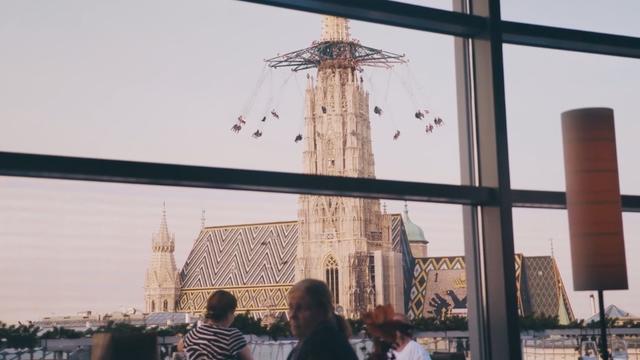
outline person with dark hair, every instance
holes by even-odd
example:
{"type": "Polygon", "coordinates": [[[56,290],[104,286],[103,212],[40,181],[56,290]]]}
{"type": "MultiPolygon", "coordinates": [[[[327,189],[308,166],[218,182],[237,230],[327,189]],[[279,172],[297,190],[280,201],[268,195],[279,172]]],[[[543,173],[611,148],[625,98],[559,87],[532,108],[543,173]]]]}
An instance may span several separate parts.
{"type": "Polygon", "coordinates": [[[392,352],[395,360],[431,360],[429,353],[419,344],[413,339],[412,332],[412,326],[403,314],[395,314],[393,320],[400,324],[398,325],[396,331],[396,337],[392,352]]]}
{"type": "Polygon", "coordinates": [[[320,280],[306,279],[295,284],[288,294],[288,313],[292,334],[300,340],[288,356],[286,360],[357,360],[356,355],[348,340],[350,333],[350,329],[344,318],[335,314],[331,293],[326,284],[320,280]]]}
{"type": "Polygon", "coordinates": [[[231,359],[252,360],[251,352],[243,335],[239,330],[229,327],[234,319],[234,313],[237,307],[237,299],[230,293],[223,290],[217,290],[209,298],[207,304],[207,310],[203,324],[191,330],[184,338],[183,344],[189,360],[214,360],[231,359]]]}

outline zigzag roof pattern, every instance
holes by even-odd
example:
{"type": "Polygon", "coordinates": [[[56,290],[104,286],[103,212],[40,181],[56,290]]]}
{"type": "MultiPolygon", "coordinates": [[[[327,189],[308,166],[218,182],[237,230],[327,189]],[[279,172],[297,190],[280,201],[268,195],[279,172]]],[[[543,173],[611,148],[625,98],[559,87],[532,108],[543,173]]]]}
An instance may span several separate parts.
{"type": "MultiPolygon", "coordinates": [[[[299,235],[298,221],[274,222],[204,227],[198,237],[181,271],[182,290],[205,288],[218,288],[242,286],[276,285],[293,284],[295,277],[296,246],[299,235]]],[[[402,220],[400,214],[392,214],[392,247],[397,251],[402,251],[403,241],[402,220]]]]}
{"type": "Polygon", "coordinates": [[[230,226],[208,227],[203,229],[195,242],[182,270],[181,276],[184,289],[250,285],[285,284],[294,282],[294,266],[296,251],[296,244],[298,237],[298,225],[296,221],[284,222],[230,226]]]}

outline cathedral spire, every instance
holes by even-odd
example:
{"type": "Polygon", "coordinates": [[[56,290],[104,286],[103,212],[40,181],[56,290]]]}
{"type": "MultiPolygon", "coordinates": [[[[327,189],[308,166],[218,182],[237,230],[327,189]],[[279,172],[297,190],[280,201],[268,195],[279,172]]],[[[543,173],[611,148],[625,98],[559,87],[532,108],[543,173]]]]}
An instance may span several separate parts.
{"type": "Polygon", "coordinates": [[[173,252],[174,246],[174,235],[170,234],[168,229],[166,209],[166,204],[164,201],[163,204],[162,213],[160,225],[158,232],[154,234],[152,239],[153,247],[154,251],[169,251],[173,252]]]}
{"type": "Polygon", "coordinates": [[[324,16],[323,20],[321,41],[349,41],[350,36],[349,31],[348,20],[344,18],[332,16],[324,16]]]}
{"type": "Polygon", "coordinates": [[[174,253],[175,247],[175,236],[169,233],[167,222],[166,205],[163,201],[162,213],[159,231],[152,236],[152,252],[145,280],[145,311],[149,313],[154,312],[170,312],[175,311],[180,287],[180,282],[179,273],[175,263],[174,253]]]}

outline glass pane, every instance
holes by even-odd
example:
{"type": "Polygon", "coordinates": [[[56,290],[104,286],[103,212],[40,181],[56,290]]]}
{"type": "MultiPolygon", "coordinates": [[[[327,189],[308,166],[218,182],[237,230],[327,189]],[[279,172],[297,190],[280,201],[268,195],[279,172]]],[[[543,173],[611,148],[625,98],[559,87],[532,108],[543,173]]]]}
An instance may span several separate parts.
{"type": "MultiPolygon", "coordinates": [[[[528,289],[529,296],[521,298],[525,311],[529,311],[529,319],[522,323],[525,327],[531,329],[536,326],[542,328],[559,327],[557,323],[553,324],[540,318],[539,314],[557,316],[560,325],[568,320],[572,320],[560,305],[565,294],[566,309],[571,308],[576,322],[588,323],[598,311],[598,297],[596,291],[574,291],[567,210],[514,209],[513,214],[515,248],[516,254],[522,254],[516,272],[520,279],[521,289],[528,289]],[[539,306],[532,306],[531,300],[544,299],[539,306]],[[553,284],[563,284],[564,292],[553,284]],[[538,309],[538,316],[533,316],[532,311],[538,309]],[[553,266],[559,271],[555,274],[553,266]]],[[[629,290],[604,291],[604,303],[606,308],[612,305],[632,314],[640,313],[640,307],[636,299],[640,296],[640,264],[633,261],[632,255],[640,250],[637,242],[633,240],[640,231],[639,213],[624,213],[623,218],[627,271],[629,290]]],[[[573,322],[571,329],[556,330],[555,334],[563,337],[543,334],[523,335],[523,352],[525,359],[544,355],[549,356],[573,358],[578,355],[575,348],[580,348],[579,340],[591,340],[580,336],[595,331],[582,329],[582,333],[572,333],[572,329],[581,326],[573,322]]],[[[631,348],[637,348],[638,343],[627,335],[624,339],[631,348]]],[[[625,331],[621,329],[610,329],[609,332],[625,331]]],[[[625,320],[621,320],[615,327],[621,326],[625,320]]]]}
{"type": "Polygon", "coordinates": [[[636,94],[640,91],[640,64],[639,60],[518,46],[505,46],[505,80],[511,178],[512,188],[565,191],[562,137],[560,117],[562,112],[572,109],[586,107],[609,107],[614,109],[618,163],[621,192],[628,194],[640,194],[640,173],[635,165],[638,148],[636,136],[640,131],[640,124],[637,120],[636,94]]]}
{"type": "Polygon", "coordinates": [[[457,118],[452,37],[354,21],[347,23],[319,15],[233,1],[197,2],[179,6],[169,1],[136,4],[67,2],[38,6],[25,1],[0,4],[0,41],[4,49],[0,64],[0,150],[7,151],[309,173],[313,167],[320,173],[459,184],[457,118]],[[305,50],[278,63],[278,56],[297,50],[305,50]],[[301,67],[271,67],[293,64],[300,60],[301,67]]]}
{"type": "MultiPolygon", "coordinates": [[[[239,314],[248,311],[267,322],[280,320],[287,310],[287,292],[296,280],[309,277],[325,279],[338,290],[336,311],[354,320],[377,304],[392,304],[397,312],[404,313],[416,323],[420,342],[430,351],[467,351],[466,316],[466,283],[461,206],[352,198],[305,196],[251,192],[0,177],[0,273],[13,275],[0,277],[0,321],[11,323],[32,320],[45,329],[57,326],[83,331],[104,325],[109,319],[139,325],[166,327],[201,320],[207,297],[214,290],[227,289],[237,296],[239,314]],[[432,331],[445,329],[462,331],[448,338],[432,331]]],[[[257,348],[263,359],[271,358],[276,348],[257,348]]],[[[354,332],[361,332],[358,322],[354,322],[354,332]]]]}
{"type": "Polygon", "coordinates": [[[624,0],[611,3],[594,0],[573,0],[559,1],[547,0],[523,2],[516,0],[502,0],[501,5],[502,18],[506,20],[574,29],[634,36],[640,36],[640,26],[636,20],[636,16],[640,11],[640,4],[633,0],[624,0]]]}

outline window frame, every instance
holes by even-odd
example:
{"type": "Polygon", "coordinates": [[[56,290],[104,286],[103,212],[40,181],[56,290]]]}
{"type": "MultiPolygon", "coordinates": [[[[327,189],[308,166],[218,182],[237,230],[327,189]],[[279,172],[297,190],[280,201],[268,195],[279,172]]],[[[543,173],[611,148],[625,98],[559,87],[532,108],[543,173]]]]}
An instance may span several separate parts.
{"type": "MultiPolygon", "coordinates": [[[[390,199],[463,205],[463,217],[469,300],[469,330],[472,353],[480,359],[503,358],[518,359],[522,358],[515,300],[512,208],[566,208],[565,192],[512,189],[510,185],[503,71],[502,45],[511,44],[640,59],[640,38],[522,23],[501,20],[499,0],[453,0],[455,12],[389,1],[347,0],[240,0],[254,3],[310,12],[341,16],[374,23],[455,36],[455,62],[457,82],[462,185],[351,178],[223,168],[31,154],[0,152],[0,176],[9,176],[221,189],[390,199]]],[[[640,212],[640,195],[622,195],[623,212],[640,212]]]]}

